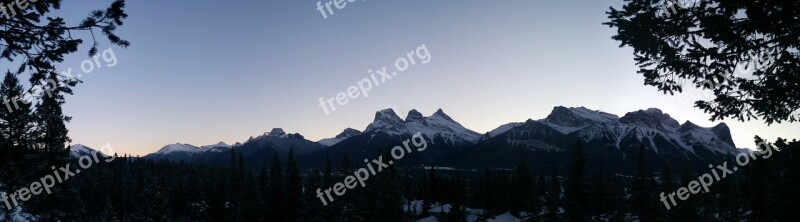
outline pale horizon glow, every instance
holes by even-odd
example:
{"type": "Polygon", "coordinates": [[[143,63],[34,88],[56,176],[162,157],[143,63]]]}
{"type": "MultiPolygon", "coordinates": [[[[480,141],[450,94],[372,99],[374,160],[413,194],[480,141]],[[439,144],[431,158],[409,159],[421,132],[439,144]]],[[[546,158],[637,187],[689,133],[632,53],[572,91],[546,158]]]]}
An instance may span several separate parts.
{"type": "MultiPolygon", "coordinates": [[[[168,144],[179,142],[199,146],[224,142],[232,144],[280,127],[288,133],[299,133],[312,141],[335,136],[347,127],[364,130],[379,109],[393,108],[402,119],[410,109],[415,109],[428,116],[440,108],[460,124],[479,133],[484,133],[506,123],[545,118],[555,106],[584,107],[621,116],[628,112],[655,107],[682,123],[688,120],[700,126],[711,127],[720,123],[708,121],[709,115],[692,106],[693,100],[663,95],[656,88],[643,85],[643,77],[637,73],[630,48],[618,48],[619,43],[610,38],[616,31],[603,25],[608,7],[621,5],[623,1],[534,1],[512,0],[500,2],[476,1],[359,1],[339,10],[325,20],[316,9],[316,1],[194,2],[188,3],[143,0],[127,2],[128,18],[117,34],[133,43],[129,49],[113,47],[118,62],[115,67],[100,69],[82,77],[83,83],[74,88],[75,95],[68,96],[63,112],[74,119],[67,125],[73,142],[97,148],[108,142],[119,154],[147,155],[168,144]],[[330,97],[368,76],[367,70],[394,65],[394,60],[422,44],[426,45],[431,55],[430,63],[412,67],[371,91],[369,98],[356,98],[327,116],[318,104],[319,97],[330,97]]],[[[725,119],[737,147],[752,147],[755,134],[773,142],[777,137],[796,138],[800,133],[800,123],[767,125],[760,121],[741,122],[725,119]]],[[[64,2],[61,13],[74,24],[92,10],[106,7],[112,1],[104,0],[88,3],[64,2]]],[[[86,57],[86,47],[60,64],[58,68],[78,67],[86,57]]],[[[102,42],[100,49],[108,48],[108,43],[102,42]]]]}

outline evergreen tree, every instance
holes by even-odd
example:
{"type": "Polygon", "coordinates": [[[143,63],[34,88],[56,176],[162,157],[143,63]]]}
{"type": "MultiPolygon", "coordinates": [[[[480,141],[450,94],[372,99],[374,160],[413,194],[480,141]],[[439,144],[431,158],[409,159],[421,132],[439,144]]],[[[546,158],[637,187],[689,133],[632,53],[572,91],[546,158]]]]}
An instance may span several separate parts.
{"type": "Polygon", "coordinates": [[[268,216],[277,220],[285,220],[288,215],[286,204],[285,194],[286,192],[284,180],[283,175],[282,164],[278,156],[278,153],[276,152],[273,157],[272,161],[272,165],[270,169],[269,186],[268,185],[269,193],[269,198],[267,201],[267,206],[269,210],[268,216]]]}
{"type": "Polygon", "coordinates": [[[585,209],[589,208],[588,193],[587,187],[585,183],[585,172],[586,159],[582,144],[578,140],[573,155],[573,160],[570,166],[570,173],[567,179],[565,200],[566,204],[566,216],[569,221],[586,221],[588,216],[585,209]]]}
{"type": "Polygon", "coordinates": [[[446,215],[446,221],[453,222],[465,222],[467,218],[466,212],[464,210],[464,203],[465,199],[463,187],[463,182],[461,178],[460,174],[457,174],[450,187],[452,188],[451,191],[455,196],[451,202],[451,206],[450,211],[446,215]]]}
{"type": "Polygon", "coordinates": [[[300,219],[302,212],[302,202],[303,198],[302,191],[302,182],[299,173],[299,169],[295,160],[294,155],[293,148],[290,147],[288,157],[286,172],[286,176],[288,179],[286,186],[287,195],[285,201],[286,201],[286,205],[287,221],[296,221],[300,219]]]}
{"type": "Polygon", "coordinates": [[[54,89],[52,96],[44,96],[38,106],[35,112],[35,117],[37,124],[36,141],[39,148],[45,152],[54,165],[60,165],[65,162],[66,154],[66,143],[71,141],[67,136],[68,131],[65,125],[71,118],[63,115],[61,107],[63,103],[63,95],[60,95],[60,89],[54,89]]]}
{"type": "Polygon", "coordinates": [[[511,196],[512,200],[510,204],[512,212],[517,213],[523,210],[528,210],[533,208],[534,195],[535,191],[534,180],[527,165],[524,161],[519,163],[516,169],[515,175],[514,186],[512,190],[511,190],[514,194],[511,196]]]}
{"type": "Polygon", "coordinates": [[[0,130],[3,140],[2,148],[10,148],[9,152],[19,155],[23,149],[29,148],[30,140],[30,134],[33,128],[33,118],[31,114],[31,107],[30,100],[25,99],[25,93],[22,86],[14,73],[7,72],[0,88],[0,92],[5,106],[0,109],[0,130]]]}
{"type": "Polygon", "coordinates": [[[627,1],[619,10],[612,7],[607,12],[609,21],[603,24],[617,28],[617,34],[611,37],[620,42],[620,47],[631,46],[640,73],[644,76],[646,85],[657,87],[659,91],[670,94],[681,93],[686,84],[715,94],[713,99],[695,101],[695,106],[712,115],[711,121],[731,118],[739,120],[762,119],[768,124],[786,121],[792,122],[800,120],[800,87],[797,72],[800,68],[798,49],[800,49],[800,35],[798,11],[800,1],[728,1],[724,0],[680,1],[627,1]]]}
{"type": "Polygon", "coordinates": [[[533,212],[533,216],[538,217],[544,215],[545,210],[546,206],[546,196],[548,188],[546,179],[544,171],[541,167],[540,170],[537,180],[536,178],[537,183],[534,195],[534,200],[533,200],[531,212],[533,212]]]}
{"type": "Polygon", "coordinates": [[[554,166],[552,171],[550,183],[550,189],[547,195],[547,216],[550,221],[555,221],[559,220],[559,214],[560,202],[561,188],[559,180],[557,173],[557,168],[558,167],[554,166]]]}
{"type": "Polygon", "coordinates": [[[633,209],[638,217],[640,221],[647,222],[656,220],[656,215],[655,211],[657,207],[655,201],[657,200],[655,192],[654,179],[651,172],[646,168],[645,147],[643,142],[639,149],[639,154],[637,158],[636,165],[637,172],[634,176],[631,188],[631,204],[633,205],[633,209]]]}

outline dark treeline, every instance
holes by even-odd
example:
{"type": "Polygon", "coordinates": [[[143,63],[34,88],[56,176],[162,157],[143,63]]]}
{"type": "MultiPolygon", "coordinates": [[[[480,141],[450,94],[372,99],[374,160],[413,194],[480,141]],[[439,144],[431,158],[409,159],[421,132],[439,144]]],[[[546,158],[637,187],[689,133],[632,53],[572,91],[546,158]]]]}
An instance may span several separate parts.
{"type": "Polygon", "coordinates": [[[330,166],[330,159],[323,169],[300,169],[290,152],[287,162],[283,163],[275,155],[273,164],[257,170],[247,170],[242,156],[232,149],[228,168],[134,158],[120,157],[109,163],[102,162],[63,184],[57,194],[43,195],[25,203],[25,209],[45,220],[58,219],[69,221],[409,221],[434,215],[442,221],[465,221],[468,208],[485,209],[487,217],[509,212],[521,218],[531,217],[534,221],[620,221],[637,217],[642,221],[789,221],[798,215],[792,209],[800,199],[797,158],[800,142],[779,140],[774,144],[776,151],[767,159],[757,158],[733,176],[728,176],[712,185],[709,193],[695,194],[668,211],[658,197],[661,192],[670,193],[706,172],[690,172],[686,170],[676,173],[669,169],[646,169],[644,156],[639,157],[636,175],[623,175],[600,169],[585,169],[586,159],[579,144],[575,149],[572,164],[559,168],[530,170],[524,162],[514,169],[495,170],[487,168],[473,176],[464,172],[430,169],[422,171],[390,167],[369,178],[366,188],[355,187],[325,207],[315,193],[317,188],[327,189],[362,166],[345,160],[341,166],[330,166]],[[450,213],[430,214],[430,204],[452,204],[450,213]],[[408,200],[421,200],[424,204],[418,209],[408,200]]]}

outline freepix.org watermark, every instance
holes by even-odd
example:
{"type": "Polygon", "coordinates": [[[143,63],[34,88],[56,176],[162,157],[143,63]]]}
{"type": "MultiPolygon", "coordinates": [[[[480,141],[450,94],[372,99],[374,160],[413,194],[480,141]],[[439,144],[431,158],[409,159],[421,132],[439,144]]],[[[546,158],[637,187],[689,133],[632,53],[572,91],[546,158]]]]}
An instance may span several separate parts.
{"type": "Polygon", "coordinates": [[[59,73],[56,79],[52,79],[40,80],[40,82],[22,95],[2,99],[2,103],[9,112],[19,109],[19,103],[30,104],[35,100],[44,97],[46,92],[48,97],[52,97],[54,91],[59,86],[66,83],[79,81],[80,78],[85,74],[91,73],[98,69],[105,67],[111,68],[117,65],[117,58],[112,48],[109,48],[81,62],[80,67],[81,73],[73,74],[73,68],[71,67],[59,73]]]}
{"type": "Polygon", "coordinates": [[[6,5],[3,5],[3,3],[0,3],[0,11],[2,11],[3,16],[7,19],[11,19],[12,16],[16,16],[18,14],[18,10],[20,14],[21,13],[28,7],[30,3],[34,3],[38,1],[39,0],[18,0],[10,2],[6,5]]]}
{"type": "Polygon", "coordinates": [[[53,170],[52,174],[47,175],[32,183],[28,186],[17,190],[9,195],[6,192],[0,193],[0,200],[5,204],[6,208],[10,210],[14,207],[19,206],[23,202],[30,200],[34,196],[44,193],[51,194],[51,188],[60,183],[64,182],[80,173],[82,168],[85,170],[100,162],[103,157],[105,162],[110,162],[114,160],[113,151],[109,143],[107,143],[100,148],[100,151],[109,153],[111,155],[104,155],[96,151],[92,151],[91,155],[85,155],[78,158],[78,164],[81,169],[77,169],[70,168],[71,162],[57,169],[55,165],[50,168],[53,170]]]}
{"type": "MultiPolygon", "coordinates": [[[[660,199],[668,211],[674,206],[677,206],[678,203],[675,199],[676,194],[679,200],[684,201],[688,199],[691,194],[696,194],[701,191],[701,187],[705,192],[709,192],[709,188],[715,181],[719,181],[739,170],[738,166],[729,167],[728,160],[717,166],[709,165],[711,173],[706,173],[700,176],[695,180],[689,182],[687,187],[681,187],[667,195],[664,192],[660,193],[660,199]]],[[[739,167],[743,167],[749,164],[750,160],[756,160],[757,156],[763,159],[767,159],[772,156],[773,149],[771,145],[762,141],[757,147],[764,147],[764,151],[752,151],[739,153],[736,157],[735,161],[739,167]]]]}
{"type": "MultiPolygon", "coordinates": [[[[344,9],[347,5],[348,3],[352,3],[356,1],[357,0],[328,0],[328,1],[324,3],[324,6],[322,1],[318,1],[316,5],[316,9],[320,12],[323,18],[323,19],[327,19],[330,15],[334,15],[335,13],[333,9],[334,8],[338,9],[339,10],[344,9]]],[[[367,1],[365,0],[360,0],[363,1],[367,1]]]]}
{"type": "MultiPolygon", "coordinates": [[[[366,182],[371,175],[373,176],[382,171],[382,169],[387,168],[395,162],[391,160],[384,162],[383,156],[379,156],[370,162],[366,159],[363,160],[367,164],[367,168],[361,168],[354,172],[354,175],[351,175],[344,178],[344,181],[334,184],[332,188],[330,187],[324,190],[324,194],[321,188],[316,189],[317,196],[325,207],[329,202],[333,202],[335,200],[331,194],[331,190],[338,197],[344,195],[348,189],[355,189],[359,183],[362,188],[366,186],[366,182]]],[[[395,160],[401,160],[407,153],[409,154],[413,152],[412,147],[408,146],[411,142],[418,152],[426,150],[428,144],[420,132],[416,132],[411,139],[407,139],[402,142],[402,146],[398,145],[391,149],[391,157],[395,160]]]]}
{"type": "Polygon", "coordinates": [[[389,80],[406,70],[410,67],[419,64],[428,64],[431,60],[431,55],[426,45],[423,44],[414,50],[406,53],[406,55],[395,60],[394,66],[395,70],[391,71],[385,66],[376,70],[369,69],[367,72],[371,75],[369,77],[358,81],[353,85],[349,86],[346,90],[338,93],[334,96],[328,98],[322,97],[319,98],[319,105],[327,115],[336,110],[336,106],[334,102],[340,106],[346,105],[349,101],[363,96],[365,98],[369,97],[369,92],[375,87],[379,86],[389,80]]]}

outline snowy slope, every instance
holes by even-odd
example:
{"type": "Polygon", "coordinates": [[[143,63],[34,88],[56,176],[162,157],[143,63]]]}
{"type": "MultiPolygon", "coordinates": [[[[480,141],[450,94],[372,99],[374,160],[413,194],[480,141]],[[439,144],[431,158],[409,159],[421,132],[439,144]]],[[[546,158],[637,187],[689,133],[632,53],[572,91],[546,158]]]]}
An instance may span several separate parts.
{"type": "Polygon", "coordinates": [[[174,144],[170,144],[163,147],[158,151],[154,154],[160,154],[164,155],[176,152],[198,153],[201,152],[205,151],[208,149],[194,146],[190,144],[186,144],[176,143],[174,144]]]}
{"type": "Polygon", "coordinates": [[[350,128],[348,128],[336,136],[332,138],[327,138],[317,141],[317,143],[321,144],[327,147],[333,146],[333,145],[351,137],[354,136],[361,134],[363,132],[350,128]]]}
{"type": "Polygon", "coordinates": [[[514,128],[520,126],[524,124],[524,122],[512,122],[514,123],[509,123],[502,125],[491,131],[487,132],[486,137],[489,138],[496,136],[514,128]]]}
{"type": "Polygon", "coordinates": [[[232,146],[227,144],[223,142],[218,142],[220,143],[209,145],[201,146],[200,148],[208,150],[209,149],[221,147],[222,148],[231,148],[232,146]]]}
{"type": "Polygon", "coordinates": [[[481,135],[463,126],[459,123],[455,121],[440,109],[430,116],[426,117],[416,110],[410,110],[405,120],[401,119],[392,109],[387,109],[376,112],[373,123],[369,124],[365,132],[374,132],[378,131],[386,133],[390,135],[402,137],[412,135],[419,132],[431,140],[433,144],[440,142],[454,146],[462,146],[474,144],[481,138],[481,135]]]}
{"type": "MultiPolygon", "coordinates": [[[[684,155],[697,155],[697,147],[711,153],[724,154],[734,154],[738,152],[731,138],[729,128],[723,122],[713,127],[701,127],[689,122],[681,124],[667,114],[656,108],[652,108],[627,113],[622,117],[607,113],[588,109],[584,107],[578,107],[568,108],[559,106],[554,108],[552,112],[545,118],[537,121],[564,135],[577,134],[584,142],[601,141],[606,143],[610,142],[609,146],[621,148],[620,143],[627,138],[632,137],[651,145],[658,143],[662,145],[667,144],[680,148],[684,155]]],[[[497,136],[506,131],[510,131],[517,127],[512,125],[511,129],[506,129],[506,125],[499,127],[495,133],[490,132],[491,137],[497,136]]],[[[655,150],[656,154],[661,150],[655,150]]]]}
{"type": "Polygon", "coordinates": [[[101,152],[84,145],[80,144],[77,144],[70,146],[69,150],[70,152],[70,156],[74,158],[79,158],[82,156],[92,156],[94,152],[96,152],[100,154],[100,156],[107,156],[107,155],[101,152]]]}

